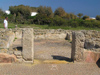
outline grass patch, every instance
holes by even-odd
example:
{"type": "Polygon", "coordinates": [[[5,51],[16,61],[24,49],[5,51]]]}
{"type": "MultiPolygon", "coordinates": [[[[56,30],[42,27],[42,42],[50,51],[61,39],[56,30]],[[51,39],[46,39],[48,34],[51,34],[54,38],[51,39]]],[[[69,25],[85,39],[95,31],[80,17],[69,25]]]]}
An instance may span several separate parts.
{"type": "MultiPolygon", "coordinates": [[[[29,24],[19,24],[9,23],[8,28],[15,28],[15,26],[16,24],[18,28],[28,28],[41,29],[58,29],[71,30],[95,30],[100,31],[100,28],[94,28],[80,27],[76,27],[76,28],[65,26],[53,26],[43,25],[29,24]]],[[[0,28],[4,28],[3,23],[0,23],[0,28]]]]}
{"type": "Polygon", "coordinates": [[[13,41],[13,42],[18,38],[15,37],[13,41]]]}

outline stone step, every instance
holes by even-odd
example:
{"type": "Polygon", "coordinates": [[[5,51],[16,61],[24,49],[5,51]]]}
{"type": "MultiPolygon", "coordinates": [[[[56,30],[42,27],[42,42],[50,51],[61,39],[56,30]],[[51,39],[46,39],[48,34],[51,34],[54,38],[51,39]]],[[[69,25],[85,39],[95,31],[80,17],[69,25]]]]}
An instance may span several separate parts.
{"type": "Polygon", "coordinates": [[[22,52],[20,51],[14,51],[14,54],[17,56],[21,56],[22,54],[22,52]]]}
{"type": "Polygon", "coordinates": [[[16,55],[17,59],[22,59],[22,56],[17,56],[16,55]]]}

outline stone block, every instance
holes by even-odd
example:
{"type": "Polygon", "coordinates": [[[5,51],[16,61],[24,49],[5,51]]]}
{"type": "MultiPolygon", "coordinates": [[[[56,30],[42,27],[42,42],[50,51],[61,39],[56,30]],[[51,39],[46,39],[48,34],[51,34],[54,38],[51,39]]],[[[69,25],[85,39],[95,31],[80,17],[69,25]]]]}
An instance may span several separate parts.
{"type": "Polygon", "coordinates": [[[22,56],[17,56],[17,59],[22,59],[22,56]]]}
{"type": "Polygon", "coordinates": [[[18,29],[15,33],[15,37],[18,39],[21,39],[22,37],[22,29],[18,29]]]}
{"type": "Polygon", "coordinates": [[[23,35],[23,40],[22,41],[23,45],[22,48],[23,46],[22,55],[24,60],[27,61],[32,61],[33,62],[34,53],[33,48],[34,50],[34,45],[33,42],[34,42],[33,38],[34,40],[33,35],[33,29],[31,28],[27,28],[23,29],[23,33],[22,37],[23,35]]]}
{"type": "Polygon", "coordinates": [[[86,41],[85,39],[85,44],[84,45],[85,49],[91,49],[95,48],[95,41],[91,39],[87,39],[86,41]]]}
{"type": "Polygon", "coordinates": [[[72,41],[72,33],[67,33],[67,35],[66,39],[72,41]]]}
{"type": "Polygon", "coordinates": [[[75,31],[77,32],[73,32],[72,35],[72,48],[71,55],[71,59],[77,61],[83,61],[83,57],[84,49],[84,42],[85,38],[83,33],[81,32],[75,31]]]}
{"type": "Polygon", "coordinates": [[[96,48],[100,48],[100,42],[96,42],[95,47],[96,48]]]}
{"type": "Polygon", "coordinates": [[[9,49],[8,54],[12,55],[14,52],[15,51],[10,50],[9,49]]]}
{"type": "Polygon", "coordinates": [[[21,56],[22,54],[22,52],[20,51],[14,51],[14,54],[17,56],[21,56]]]}
{"type": "Polygon", "coordinates": [[[0,63],[12,63],[17,61],[15,60],[17,60],[15,55],[9,55],[5,53],[0,53],[0,63]]]}
{"type": "Polygon", "coordinates": [[[84,53],[84,61],[88,63],[96,63],[100,58],[100,52],[89,51],[85,50],[84,53]]]}

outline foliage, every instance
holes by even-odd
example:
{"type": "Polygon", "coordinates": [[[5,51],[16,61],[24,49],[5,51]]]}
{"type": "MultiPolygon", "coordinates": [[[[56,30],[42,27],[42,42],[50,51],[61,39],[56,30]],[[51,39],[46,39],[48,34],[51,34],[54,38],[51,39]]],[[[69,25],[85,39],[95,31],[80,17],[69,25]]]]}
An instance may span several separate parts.
{"type": "Polygon", "coordinates": [[[66,15],[66,14],[65,10],[61,7],[60,7],[56,9],[54,13],[54,16],[56,16],[56,15],[61,17],[65,17],[66,15]]]}
{"type": "Polygon", "coordinates": [[[97,15],[96,18],[96,20],[100,20],[100,15],[97,15]]]}
{"type": "Polygon", "coordinates": [[[16,16],[19,16],[19,14],[25,18],[29,18],[27,17],[31,15],[31,10],[29,6],[20,5],[18,6],[11,6],[10,5],[9,10],[12,12],[10,13],[16,16]]]}
{"type": "Polygon", "coordinates": [[[82,19],[85,20],[90,17],[86,15],[85,16],[84,15],[82,19]]]}
{"type": "Polygon", "coordinates": [[[83,15],[82,13],[78,13],[80,14],[77,14],[79,18],[80,20],[83,15]]]}
{"type": "MultiPolygon", "coordinates": [[[[37,7],[33,7],[21,5],[17,6],[10,6],[9,9],[11,12],[11,13],[12,14],[8,15],[4,13],[3,12],[1,8],[0,11],[0,23],[3,23],[3,18],[4,20],[5,16],[8,16],[8,20],[10,24],[11,22],[10,28],[12,28],[16,27],[11,24],[18,24],[19,26],[20,27],[31,26],[31,27],[35,25],[36,27],[36,25],[42,28],[42,27],[45,28],[56,28],[54,29],[59,28],[67,29],[70,28],[68,29],[73,28],[83,28],[81,27],[85,28],[83,27],[88,28],[100,28],[100,15],[97,15],[96,18],[98,20],[85,20],[85,19],[90,17],[85,15],[84,17],[82,13],[77,14],[79,15],[72,14],[74,13],[69,13],[65,12],[65,10],[61,7],[57,8],[54,12],[53,14],[53,12],[51,8],[52,7],[41,6],[37,7]],[[31,12],[37,12],[39,13],[35,16],[31,16],[31,12]]],[[[0,27],[3,27],[2,24],[0,27]]]]}
{"type": "Polygon", "coordinates": [[[53,17],[53,12],[51,8],[52,7],[48,7],[44,6],[45,7],[41,6],[37,8],[39,9],[36,11],[40,14],[45,15],[43,16],[53,17]]]}
{"type": "Polygon", "coordinates": [[[59,16],[56,15],[52,20],[52,23],[51,21],[50,25],[55,26],[61,26],[67,24],[66,21],[67,23],[67,21],[59,16]]]}

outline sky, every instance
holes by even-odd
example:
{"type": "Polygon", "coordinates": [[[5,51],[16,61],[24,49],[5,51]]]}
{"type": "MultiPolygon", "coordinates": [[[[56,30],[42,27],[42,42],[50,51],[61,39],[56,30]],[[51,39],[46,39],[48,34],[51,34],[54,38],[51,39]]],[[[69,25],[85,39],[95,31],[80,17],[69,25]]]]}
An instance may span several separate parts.
{"type": "Polygon", "coordinates": [[[83,13],[83,15],[87,15],[91,17],[96,17],[96,15],[100,15],[100,7],[99,9],[100,5],[100,0],[0,0],[0,8],[3,10],[8,10],[9,8],[9,6],[15,6],[23,4],[23,5],[27,5],[33,7],[39,7],[40,5],[45,6],[50,6],[54,12],[58,7],[60,7],[64,8],[64,10],[68,13],[74,13],[76,15],[79,13],[83,13]]]}

